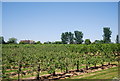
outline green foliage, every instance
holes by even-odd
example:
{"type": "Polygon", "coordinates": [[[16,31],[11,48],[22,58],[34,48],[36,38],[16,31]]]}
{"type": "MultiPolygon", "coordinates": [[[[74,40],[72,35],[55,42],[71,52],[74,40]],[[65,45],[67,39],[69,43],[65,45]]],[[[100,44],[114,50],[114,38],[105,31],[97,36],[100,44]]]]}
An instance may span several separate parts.
{"type": "Polygon", "coordinates": [[[16,44],[17,43],[17,39],[15,38],[9,38],[9,41],[8,39],[7,43],[12,44],[16,44]]]}
{"type": "Polygon", "coordinates": [[[45,44],[52,44],[52,42],[48,41],[46,42],[43,43],[45,44]]]}
{"type": "Polygon", "coordinates": [[[88,44],[86,45],[90,44],[91,44],[91,43],[90,39],[86,39],[85,42],[85,44],[88,44]]]}
{"type": "Polygon", "coordinates": [[[68,42],[69,44],[73,44],[74,42],[74,33],[73,35],[70,31],[68,34],[68,42]]]}
{"type": "Polygon", "coordinates": [[[115,62],[117,59],[118,54],[119,56],[120,48],[120,44],[91,44],[87,45],[83,44],[78,45],[74,44],[42,44],[44,45],[36,44],[30,44],[32,45],[26,44],[6,44],[2,46],[2,62],[3,66],[2,72],[3,70],[3,76],[8,77],[13,76],[11,75],[8,76],[6,71],[9,69],[12,69],[17,70],[18,73],[17,74],[19,73],[19,77],[20,77],[22,72],[24,72],[22,68],[30,68],[31,73],[35,73],[35,71],[38,75],[37,76],[38,78],[39,73],[43,71],[46,71],[51,74],[55,74],[56,69],[57,70],[60,70],[66,72],[68,72],[69,71],[71,67],[75,68],[77,67],[78,71],[81,66],[81,65],[85,65],[89,67],[91,65],[103,64],[106,62],[115,62]]]}
{"type": "Polygon", "coordinates": [[[103,44],[105,42],[102,40],[96,40],[92,43],[97,44],[103,44]]]}
{"type": "Polygon", "coordinates": [[[5,44],[4,37],[2,36],[0,36],[0,44],[5,44]]]}
{"type": "Polygon", "coordinates": [[[54,41],[56,42],[52,42],[52,44],[62,44],[62,42],[60,41],[54,41]]]}
{"type": "Polygon", "coordinates": [[[103,36],[104,43],[110,43],[111,41],[111,39],[110,38],[112,33],[109,27],[104,27],[103,30],[104,35],[103,36]]]}
{"type": "Polygon", "coordinates": [[[61,38],[63,44],[67,44],[68,42],[68,36],[67,38],[68,34],[67,32],[64,33],[62,33],[61,38]]]}
{"type": "Polygon", "coordinates": [[[74,34],[70,32],[68,32],[62,33],[61,38],[63,44],[74,44],[74,43],[78,44],[82,44],[83,40],[82,41],[83,35],[83,33],[79,31],[74,31],[74,34]],[[75,34],[75,38],[74,36],[75,34]],[[75,41],[74,42],[74,40],[75,40],[75,41]]]}
{"type": "Polygon", "coordinates": [[[36,44],[43,44],[39,41],[37,41],[36,44]]]}
{"type": "Polygon", "coordinates": [[[84,34],[80,31],[74,31],[75,35],[75,42],[78,44],[82,44],[83,40],[82,41],[83,35],[84,34]]]}
{"type": "Polygon", "coordinates": [[[119,43],[120,39],[119,40],[119,35],[117,35],[116,38],[116,43],[119,43]]]}
{"type": "Polygon", "coordinates": [[[73,44],[74,42],[74,34],[73,34],[70,32],[64,32],[66,33],[62,33],[61,38],[63,44],[73,44]]]}

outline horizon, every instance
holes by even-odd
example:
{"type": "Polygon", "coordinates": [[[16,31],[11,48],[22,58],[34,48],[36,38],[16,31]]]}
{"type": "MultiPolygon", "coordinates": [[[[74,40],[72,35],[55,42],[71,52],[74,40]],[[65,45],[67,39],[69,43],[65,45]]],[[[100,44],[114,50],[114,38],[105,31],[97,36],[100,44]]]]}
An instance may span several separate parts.
{"type": "Polygon", "coordinates": [[[61,36],[62,32],[72,32],[72,33],[77,30],[83,32],[83,40],[88,39],[89,39],[93,42],[96,40],[101,40],[103,39],[102,34],[103,36],[103,27],[110,27],[110,29],[112,32],[111,38],[111,42],[115,42],[116,38],[116,36],[118,33],[118,3],[116,2],[71,2],[26,2],[3,2],[2,6],[3,22],[3,29],[2,27],[3,32],[2,35],[4,38],[6,42],[9,38],[14,37],[18,39],[18,43],[21,40],[31,40],[44,42],[51,41],[51,42],[56,41],[61,41],[61,36]]]}

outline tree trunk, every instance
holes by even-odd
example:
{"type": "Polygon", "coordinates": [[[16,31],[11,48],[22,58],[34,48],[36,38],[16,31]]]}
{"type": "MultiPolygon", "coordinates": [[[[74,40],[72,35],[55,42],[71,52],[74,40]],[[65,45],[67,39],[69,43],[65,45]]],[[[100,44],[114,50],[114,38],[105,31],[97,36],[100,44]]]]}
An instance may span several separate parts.
{"type": "Polygon", "coordinates": [[[66,66],[66,73],[68,73],[68,68],[66,66]]]}
{"type": "Polygon", "coordinates": [[[20,73],[18,71],[18,81],[20,81],[20,73]]]}
{"type": "Polygon", "coordinates": [[[110,62],[107,64],[110,65],[110,62]]]}
{"type": "Polygon", "coordinates": [[[38,77],[40,77],[39,72],[40,74],[40,64],[38,65],[37,76],[37,80],[41,79],[38,77]]]}
{"type": "Polygon", "coordinates": [[[20,62],[19,64],[18,71],[18,81],[20,81],[20,74],[22,66],[20,62]]]}
{"type": "Polygon", "coordinates": [[[104,66],[103,62],[102,65],[103,66],[104,66]]]}
{"type": "Polygon", "coordinates": [[[54,77],[56,75],[54,70],[53,75],[54,77]]]}
{"type": "Polygon", "coordinates": [[[86,65],[86,70],[88,70],[88,65],[86,65]]]}
{"type": "Polygon", "coordinates": [[[60,66],[60,69],[62,73],[62,66],[60,66]]]}
{"type": "Polygon", "coordinates": [[[96,62],[94,66],[96,69],[96,62]]]}
{"type": "Polygon", "coordinates": [[[79,61],[77,61],[77,71],[79,71],[79,61]]]}

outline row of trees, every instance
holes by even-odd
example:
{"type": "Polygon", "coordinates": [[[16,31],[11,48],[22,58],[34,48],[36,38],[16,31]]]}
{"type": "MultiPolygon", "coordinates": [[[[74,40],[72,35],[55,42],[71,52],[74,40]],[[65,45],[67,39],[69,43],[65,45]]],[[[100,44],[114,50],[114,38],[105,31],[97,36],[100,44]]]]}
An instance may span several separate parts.
{"type": "MultiPolygon", "coordinates": [[[[11,37],[13,38],[9,38],[9,39],[6,43],[3,36],[1,36],[0,39],[0,44],[17,44],[17,38],[11,37]]],[[[36,41],[33,41],[33,43],[30,43],[28,42],[33,40],[24,40],[23,42],[23,40],[18,43],[20,44],[43,44],[39,41],[34,42],[36,41]]],[[[53,42],[47,41],[48,42],[44,42],[44,44],[62,44],[62,42],[61,41],[57,41],[53,42]]]]}
{"type": "MultiPolygon", "coordinates": [[[[83,33],[80,31],[74,31],[74,33],[70,32],[65,32],[61,34],[61,40],[63,41],[57,41],[53,42],[47,41],[49,42],[44,42],[44,44],[82,44],[84,42],[86,44],[91,44],[91,43],[90,39],[85,39],[85,42],[83,39],[83,33]]],[[[110,40],[112,32],[109,27],[104,27],[103,30],[103,34],[104,32],[103,36],[103,40],[96,40],[92,43],[111,43],[111,38],[110,40]]],[[[17,44],[17,39],[15,38],[8,38],[10,39],[6,42],[4,41],[4,37],[0,37],[0,44],[12,44],[10,43],[15,44],[17,44]]],[[[116,39],[116,43],[119,43],[119,37],[117,34],[116,39]]],[[[39,41],[38,41],[33,44],[43,44],[39,41]]],[[[19,44],[27,44],[25,43],[20,41],[19,44]]]]}
{"type": "MultiPolygon", "coordinates": [[[[90,44],[91,43],[90,39],[85,39],[85,41],[83,41],[82,37],[83,39],[83,33],[80,31],[74,31],[74,33],[70,32],[66,32],[62,33],[61,38],[63,44],[82,44],[84,42],[86,44],[90,44]]],[[[109,27],[104,27],[103,30],[103,34],[104,32],[103,36],[103,40],[96,40],[92,43],[111,43],[111,38],[110,40],[112,32],[109,27]]],[[[117,35],[116,39],[116,43],[119,43],[119,36],[117,35]]]]}
{"type": "MultiPolygon", "coordinates": [[[[83,39],[83,33],[80,31],[74,31],[74,34],[70,32],[68,32],[62,33],[61,38],[63,44],[82,44],[83,40],[82,37],[83,39]],[[74,36],[75,34],[75,38],[74,36]]],[[[85,44],[90,44],[91,43],[90,39],[86,39],[85,42],[85,44]]]]}
{"type": "Polygon", "coordinates": [[[80,31],[74,31],[74,34],[70,32],[68,32],[62,33],[61,38],[63,44],[74,44],[74,43],[78,44],[82,44],[83,40],[82,41],[83,35],[84,34],[80,31]],[[75,38],[74,36],[75,34],[75,38]]]}
{"type": "Polygon", "coordinates": [[[4,41],[4,37],[2,35],[0,38],[0,44],[8,44],[12,43],[17,44],[17,39],[15,38],[8,38],[10,39],[6,42],[4,41]]]}

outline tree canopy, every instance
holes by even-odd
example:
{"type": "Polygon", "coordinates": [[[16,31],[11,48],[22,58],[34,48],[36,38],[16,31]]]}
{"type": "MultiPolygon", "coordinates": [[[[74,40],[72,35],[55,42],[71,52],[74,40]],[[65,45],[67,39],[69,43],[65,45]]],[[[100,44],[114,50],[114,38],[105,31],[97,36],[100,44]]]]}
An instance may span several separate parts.
{"type": "Polygon", "coordinates": [[[4,37],[2,36],[0,36],[0,44],[5,44],[4,37]]]}
{"type": "Polygon", "coordinates": [[[17,39],[13,37],[11,39],[10,37],[7,43],[12,44],[16,44],[17,43],[17,39]]]}
{"type": "Polygon", "coordinates": [[[90,44],[91,44],[91,43],[90,39],[86,39],[85,42],[85,44],[88,44],[86,45],[90,44]]]}
{"type": "Polygon", "coordinates": [[[119,43],[119,35],[117,35],[116,38],[116,43],[119,43]]]}
{"type": "Polygon", "coordinates": [[[103,30],[104,35],[103,33],[103,39],[104,43],[110,43],[111,41],[110,37],[111,37],[112,32],[109,27],[104,27],[103,30]]]}
{"type": "Polygon", "coordinates": [[[63,44],[74,44],[74,43],[78,44],[82,44],[83,40],[82,41],[83,35],[84,34],[80,31],[74,31],[74,35],[72,32],[68,32],[62,33],[61,38],[63,44]]]}
{"type": "Polygon", "coordinates": [[[70,32],[64,32],[66,33],[62,33],[61,38],[63,44],[73,44],[74,42],[74,34],[70,32]]]}
{"type": "Polygon", "coordinates": [[[78,44],[82,44],[83,40],[82,41],[83,35],[84,34],[80,31],[74,31],[75,35],[75,43],[78,44]]]}

